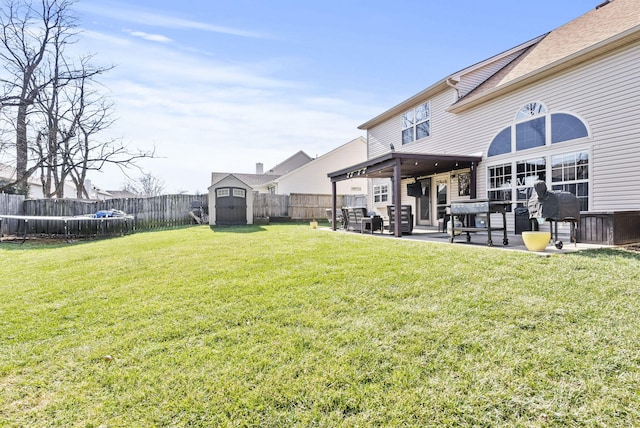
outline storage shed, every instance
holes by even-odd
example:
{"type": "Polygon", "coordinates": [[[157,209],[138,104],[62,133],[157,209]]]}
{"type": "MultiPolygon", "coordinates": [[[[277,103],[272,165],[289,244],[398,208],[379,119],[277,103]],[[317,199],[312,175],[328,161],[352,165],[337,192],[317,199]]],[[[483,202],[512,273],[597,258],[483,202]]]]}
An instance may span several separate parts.
{"type": "Polygon", "coordinates": [[[209,188],[209,224],[218,226],[225,225],[240,225],[253,224],[253,188],[233,174],[228,174],[212,184],[209,188]]]}

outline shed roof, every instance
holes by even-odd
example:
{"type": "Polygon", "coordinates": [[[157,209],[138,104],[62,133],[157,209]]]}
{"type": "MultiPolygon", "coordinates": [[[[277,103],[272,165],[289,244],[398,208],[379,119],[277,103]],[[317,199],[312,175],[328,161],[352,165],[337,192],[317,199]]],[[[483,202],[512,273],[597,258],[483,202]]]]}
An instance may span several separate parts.
{"type": "Polygon", "coordinates": [[[221,173],[213,172],[211,178],[211,186],[219,182],[229,176],[233,176],[244,183],[253,188],[259,186],[264,185],[271,182],[275,179],[279,177],[279,175],[263,174],[256,174],[234,173],[221,173]]]}

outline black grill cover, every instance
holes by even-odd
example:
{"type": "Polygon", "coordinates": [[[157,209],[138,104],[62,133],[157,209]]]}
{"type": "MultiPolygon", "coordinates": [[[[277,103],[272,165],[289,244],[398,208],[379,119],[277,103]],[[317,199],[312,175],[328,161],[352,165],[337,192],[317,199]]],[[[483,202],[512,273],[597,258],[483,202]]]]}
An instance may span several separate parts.
{"type": "Polygon", "coordinates": [[[580,206],[578,198],[572,193],[561,191],[548,191],[545,181],[537,181],[534,185],[534,191],[528,202],[529,217],[532,219],[542,218],[547,220],[562,221],[573,220],[577,221],[580,217],[580,206]]]}
{"type": "Polygon", "coordinates": [[[416,182],[414,183],[408,183],[407,186],[407,195],[413,197],[420,197],[424,195],[422,193],[423,191],[421,182],[416,182]]]}

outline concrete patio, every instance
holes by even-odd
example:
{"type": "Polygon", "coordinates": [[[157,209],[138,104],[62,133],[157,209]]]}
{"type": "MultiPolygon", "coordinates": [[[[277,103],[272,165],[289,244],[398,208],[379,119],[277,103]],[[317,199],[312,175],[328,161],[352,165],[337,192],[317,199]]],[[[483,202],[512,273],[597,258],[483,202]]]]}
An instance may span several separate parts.
{"type": "MultiPolygon", "coordinates": [[[[411,235],[404,235],[400,238],[397,238],[386,230],[382,232],[378,231],[372,234],[365,231],[362,235],[380,238],[409,240],[410,241],[421,241],[439,243],[446,245],[475,246],[482,247],[487,247],[487,232],[476,232],[470,233],[471,242],[466,242],[466,233],[456,237],[453,243],[449,243],[449,234],[439,231],[436,227],[415,226],[411,235]]],[[[559,234],[558,239],[564,243],[562,249],[557,249],[551,241],[543,252],[530,252],[533,254],[543,255],[562,254],[592,249],[607,248],[613,248],[613,246],[598,244],[575,243],[570,242],[568,234],[559,234]]],[[[515,251],[522,251],[529,252],[524,243],[521,235],[517,235],[513,233],[507,233],[508,245],[503,245],[503,233],[494,231],[492,235],[493,246],[491,248],[502,250],[515,251]]],[[[346,231],[338,228],[337,233],[360,234],[360,232],[346,231]]],[[[331,231],[330,227],[325,229],[331,231]]]]}

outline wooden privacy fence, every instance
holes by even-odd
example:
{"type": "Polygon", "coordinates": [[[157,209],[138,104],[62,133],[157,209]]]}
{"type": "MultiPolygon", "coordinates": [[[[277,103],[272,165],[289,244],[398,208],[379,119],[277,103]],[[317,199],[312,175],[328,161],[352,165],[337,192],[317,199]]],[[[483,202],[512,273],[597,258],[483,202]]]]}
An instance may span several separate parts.
{"type": "MultiPolygon", "coordinates": [[[[254,194],[253,211],[254,219],[274,217],[287,217],[293,220],[318,220],[327,219],[326,210],[332,208],[332,195],[322,194],[305,194],[293,193],[289,195],[254,194]]],[[[337,195],[336,199],[338,208],[345,206],[366,206],[367,202],[366,195],[337,195]]]]}
{"type": "MultiPolygon", "coordinates": [[[[165,195],[148,198],[129,198],[95,201],[68,199],[46,199],[22,200],[22,209],[15,212],[4,211],[3,198],[0,198],[0,214],[7,214],[38,217],[71,217],[96,214],[100,211],[118,210],[134,217],[132,223],[127,226],[131,231],[152,230],[187,225],[195,223],[194,219],[190,214],[192,202],[197,201],[201,204],[203,212],[208,214],[208,195],[165,195]]],[[[53,221],[49,222],[38,221],[37,230],[28,232],[52,235],[62,235],[66,233],[64,221],[53,221]]],[[[88,231],[82,235],[99,234],[104,232],[101,222],[87,220],[85,224],[77,220],[72,223],[77,226],[76,231],[88,231]]],[[[19,225],[17,222],[7,222],[3,228],[4,234],[17,234],[19,225]]],[[[111,231],[119,234],[122,230],[114,227],[111,231]]],[[[116,222],[107,223],[115,226],[116,222]]]]}
{"type": "MultiPolygon", "coordinates": [[[[94,214],[100,211],[118,210],[134,217],[133,224],[128,224],[128,229],[140,231],[176,227],[196,223],[190,214],[192,202],[197,201],[202,205],[204,213],[208,213],[208,195],[165,195],[148,198],[128,198],[103,200],[53,199],[40,199],[26,200],[22,195],[8,195],[1,193],[0,198],[0,215],[10,215],[48,217],[71,217],[94,214]]],[[[327,218],[326,210],[332,207],[332,196],[319,194],[298,194],[284,195],[254,194],[253,214],[255,218],[287,217],[293,220],[323,220],[327,218]]],[[[63,225],[60,221],[39,221],[37,233],[59,235],[64,234],[63,225]]],[[[337,206],[366,206],[366,195],[337,195],[337,206]]],[[[89,234],[94,233],[98,234],[103,226],[95,221],[82,225],[74,220],[73,224],[79,224],[78,229],[84,228],[89,234]]],[[[10,220],[4,223],[2,231],[6,234],[18,234],[19,221],[10,220]]],[[[113,232],[120,231],[113,228],[113,232]]],[[[111,222],[115,226],[117,222],[111,222]]]]}
{"type": "Polygon", "coordinates": [[[8,194],[4,193],[0,193],[0,214],[13,215],[23,215],[23,204],[26,196],[20,195],[8,194]]]}
{"type": "Polygon", "coordinates": [[[287,217],[289,214],[289,195],[258,194],[254,194],[253,207],[253,214],[254,218],[283,217],[287,217]]]}
{"type": "MultiPolygon", "coordinates": [[[[326,210],[332,208],[332,195],[306,194],[290,194],[290,214],[292,219],[301,220],[323,220],[327,219],[326,210]]],[[[337,203],[337,207],[343,206],[344,202],[344,197],[340,195],[336,197],[337,203]]]]}

